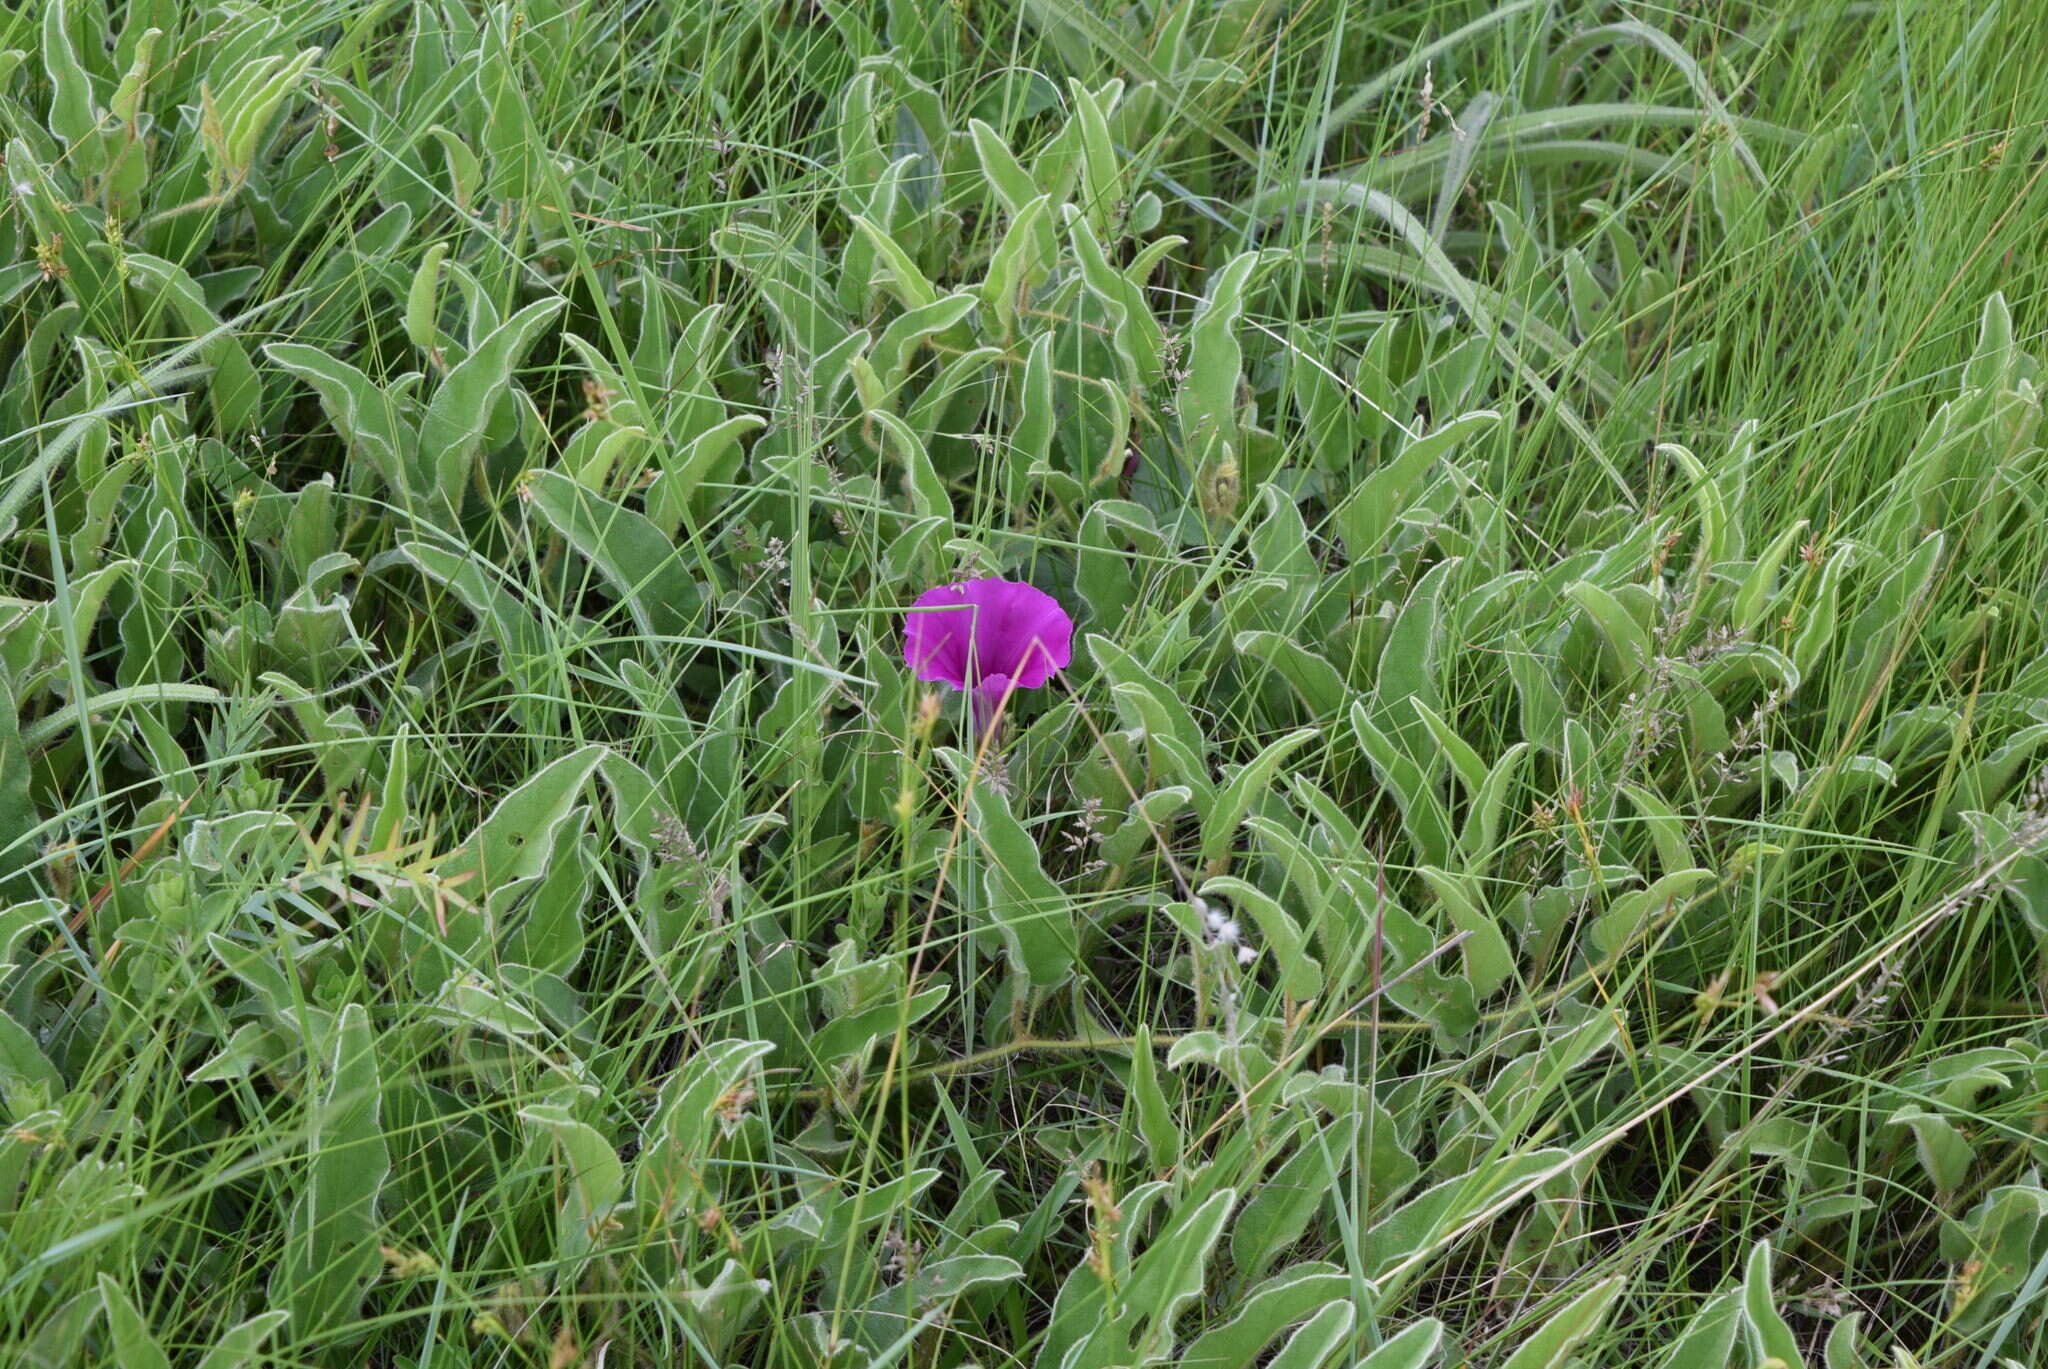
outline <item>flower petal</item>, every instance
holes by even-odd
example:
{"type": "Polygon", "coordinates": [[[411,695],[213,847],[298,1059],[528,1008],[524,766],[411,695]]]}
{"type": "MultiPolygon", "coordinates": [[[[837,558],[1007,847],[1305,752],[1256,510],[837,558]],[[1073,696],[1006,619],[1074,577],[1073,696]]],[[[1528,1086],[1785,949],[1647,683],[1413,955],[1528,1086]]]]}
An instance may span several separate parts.
{"type": "Polygon", "coordinates": [[[931,588],[916,600],[905,624],[905,660],[919,680],[947,684],[956,689],[967,688],[971,657],[969,649],[976,609],[967,602],[962,586],[954,585],[931,588]]]}
{"type": "Polygon", "coordinates": [[[1006,687],[1038,688],[1071,661],[1072,620],[1051,596],[1026,583],[995,577],[984,577],[928,591],[918,598],[906,622],[905,659],[921,679],[965,689],[996,677],[1007,677],[1006,687]]]}

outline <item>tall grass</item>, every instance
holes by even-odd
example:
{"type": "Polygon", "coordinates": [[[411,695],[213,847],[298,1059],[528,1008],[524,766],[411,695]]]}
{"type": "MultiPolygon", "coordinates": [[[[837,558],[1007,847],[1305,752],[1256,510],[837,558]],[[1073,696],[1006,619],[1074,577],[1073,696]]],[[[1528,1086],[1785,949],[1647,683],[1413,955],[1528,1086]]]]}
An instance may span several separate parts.
{"type": "Polygon", "coordinates": [[[2031,4],[1468,3],[890,4],[52,0],[0,10],[0,303],[0,902],[0,1339],[7,1364],[1286,1366],[2000,1366],[2046,1358],[2048,993],[2048,511],[2039,431],[2048,14],[2031,4]],[[1073,662],[980,744],[959,697],[905,667],[904,612],[922,590],[982,574],[1033,582],[1075,617],[1073,662]]]}

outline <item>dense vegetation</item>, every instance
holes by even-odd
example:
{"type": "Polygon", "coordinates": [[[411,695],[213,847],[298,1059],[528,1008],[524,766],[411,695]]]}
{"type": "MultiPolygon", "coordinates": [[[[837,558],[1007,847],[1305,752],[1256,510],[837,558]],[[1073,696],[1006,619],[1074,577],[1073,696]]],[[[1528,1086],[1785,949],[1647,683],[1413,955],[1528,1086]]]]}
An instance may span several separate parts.
{"type": "Polygon", "coordinates": [[[2025,0],[1618,5],[1589,0],[1220,0],[1074,5],[1046,0],[17,0],[0,19],[0,968],[0,1360],[21,1366],[1201,1366],[1206,1369],[1989,1367],[2047,1363],[2048,465],[2040,444],[2048,12],[2025,0]],[[1048,591],[1077,622],[1072,663],[979,742],[959,695],[905,668],[904,610],[932,586],[997,574],[1048,591]]]}

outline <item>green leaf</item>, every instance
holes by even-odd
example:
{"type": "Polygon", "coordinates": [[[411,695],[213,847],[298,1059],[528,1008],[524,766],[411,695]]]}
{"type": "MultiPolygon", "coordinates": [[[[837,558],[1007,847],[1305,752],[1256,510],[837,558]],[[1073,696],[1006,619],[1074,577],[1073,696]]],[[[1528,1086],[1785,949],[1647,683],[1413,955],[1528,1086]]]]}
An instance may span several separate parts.
{"type": "MultiPolygon", "coordinates": [[[[72,44],[68,0],[53,0],[43,14],[42,53],[45,73],[51,85],[52,99],[47,121],[50,131],[75,150],[96,132],[95,96],[90,78],[72,44]]],[[[79,172],[86,175],[99,169],[89,161],[79,172]]]]}
{"type": "Polygon", "coordinates": [[[21,732],[21,743],[31,751],[44,748],[76,724],[81,716],[113,715],[130,709],[162,704],[193,703],[225,704],[229,698],[219,690],[207,685],[161,681],[108,690],[77,703],[67,705],[39,719],[21,732]]]}
{"type": "Polygon", "coordinates": [[[1975,1159],[1974,1150],[1960,1132],[1943,1117],[1926,1111],[1916,1105],[1909,1104],[1893,1112],[1886,1125],[1906,1127],[1911,1131],[1918,1161],[1942,1195],[1958,1192],[1967,1180],[1975,1159]]]}
{"type": "MultiPolygon", "coordinates": [[[[1391,627],[1377,665],[1373,720],[1378,726],[1406,739],[1413,711],[1399,706],[1412,697],[1439,711],[1442,706],[1437,679],[1438,656],[1442,646],[1441,603],[1447,582],[1461,562],[1454,556],[1432,566],[1415,585],[1391,627]]],[[[1407,742],[1407,751],[1419,761],[1425,757],[1420,742],[1407,742]]]]}
{"type": "Polygon", "coordinates": [[[1852,1312],[1840,1319],[1830,1333],[1824,1348],[1824,1369],[1871,1369],[1861,1352],[1860,1328],[1863,1312],[1852,1312]]]}
{"type": "Polygon", "coordinates": [[[61,1099],[68,1090],[61,1074],[28,1031],[4,1009],[0,1009],[0,1098],[10,1116],[17,1117],[61,1099]]]}
{"type": "Polygon", "coordinates": [[[1391,460],[1373,471],[1332,513],[1331,520],[1352,559],[1358,560],[1378,553],[1388,532],[1407,508],[1425,476],[1464,445],[1498,424],[1501,416],[1493,410],[1475,410],[1457,415],[1425,435],[1407,440],[1391,460]]]}
{"type": "Polygon", "coordinates": [[[624,1193],[625,1175],[616,1147],[589,1125],[574,1118],[565,1108],[552,1104],[537,1104],[519,1109],[519,1118],[549,1136],[561,1173],[551,1187],[561,1195],[556,1224],[556,1255],[562,1266],[556,1278],[562,1287],[573,1288],[579,1279],[582,1263],[600,1245],[605,1222],[610,1219],[624,1193]]]}
{"type": "Polygon", "coordinates": [[[513,1040],[540,1034],[545,1027],[532,1011],[506,994],[471,977],[459,976],[449,980],[427,1006],[429,1020],[460,1028],[472,1028],[513,1040]]]}
{"type": "Polygon", "coordinates": [[[20,713],[14,690],[5,670],[0,670],[0,906],[26,899],[33,894],[34,882],[29,873],[41,857],[35,839],[41,825],[30,791],[28,754],[19,729],[20,713]]]}
{"type": "Polygon", "coordinates": [[[1258,756],[1240,768],[1222,787],[1204,815],[1200,849],[1204,862],[1213,862],[1223,857],[1232,845],[1239,826],[1272,783],[1282,764],[1294,753],[1321,736],[1320,730],[1309,726],[1279,737],[1262,749],[1258,756]]]}
{"type": "Polygon", "coordinates": [[[283,1310],[269,1310],[225,1330],[199,1365],[199,1369],[243,1369],[256,1359],[271,1334],[289,1318],[289,1313],[283,1310]]]}
{"type": "Polygon", "coordinates": [[[513,50],[516,31],[511,6],[498,6],[482,26],[484,42],[475,68],[482,110],[482,142],[491,164],[490,193],[507,199],[524,200],[532,195],[539,181],[534,164],[545,154],[546,142],[527,107],[522,91],[527,83],[524,65],[513,50]]]}
{"type": "Polygon", "coordinates": [[[1466,976],[1478,998],[1484,999],[1499,989],[1513,973],[1514,957],[1498,921],[1483,909],[1473,882],[1432,866],[1424,865],[1417,871],[1435,894],[1453,928],[1468,935],[1461,949],[1466,976]]]}
{"type": "Polygon", "coordinates": [[[430,244],[415,271],[407,293],[403,322],[409,340],[423,352],[431,355],[440,344],[441,334],[438,324],[440,270],[450,250],[449,242],[443,241],[430,244]]]}
{"type": "Polygon", "coordinates": [[[1753,1246],[1746,1262],[1742,1293],[1743,1324],[1746,1341],[1754,1357],[1766,1365],[1776,1360],[1776,1369],[1806,1369],[1796,1338],[1776,1306],[1772,1286],[1771,1262],[1772,1250],[1768,1240],[1758,1240],[1753,1246]]]}
{"type": "Polygon", "coordinates": [[[198,284],[182,267],[146,253],[129,251],[124,258],[131,275],[150,286],[194,336],[204,339],[199,352],[213,371],[208,389],[220,431],[231,436],[243,434],[257,424],[262,397],[261,381],[247,350],[231,328],[214,314],[198,284]]]}
{"type": "Polygon", "coordinates": [[[1306,934],[1276,899],[1244,880],[1229,876],[1215,876],[1204,882],[1201,889],[1203,897],[1227,898],[1254,922],[1279,974],[1284,994],[1293,1000],[1317,998],[1323,987],[1322,966],[1308,952],[1306,934]]]}
{"type": "Polygon", "coordinates": [[[1420,858],[1426,863],[1441,864],[1449,862],[1454,848],[1449,814],[1431,779],[1417,763],[1376,725],[1363,700],[1353,702],[1350,712],[1352,728],[1368,758],[1380,784],[1393,794],[1406,831],[1416,844],[1420,858]]]}
{"type": "Polygon", "coordinates": [[[1121,364],[1121,375],[1103,378],[1114,383],[1119,391],[1133,387],[1142,390],[1159,384],[1163,374],[1161,362],[1165,336],[1140,287],[1114,267],[1084,212],[1072,204],[1063,207],[1069,239],[1084,287],[1098,300],[1109,317],[1112,348],[1121,364]]]}
{"type": "Polygon", "coordinates": [[[1536,653],[1520,634],[1510,632],[1503,647],[1506,663],[1518,697],[1520,726],[1524,740],[1554,755],[1560,755],[1564,752],[1566,705],[1552,666],[1554,656],[1536,653]]]}
{"type": "Polygon", "coordinates": [[[1034,483],[1051,483],[1078,501],[1082,487],[1070,474],[1055,469],[1051,464],[1054,438],[1060,418],[1055,403],[1053,351],[1053,334],[1046,330],[1034,340],[1028,353],[1018,403],[1018,416],[1012,441],[1005,449],[1008,460],[1005,488],[1024,492],[1034,483]]]}
{"type": "Polygon", "coordinates": [[[442,125],[434,124],[426,130],[441,147],[452,190],[452,198],[458,211],[466,214],[470,212],[482,183],[482,162],[458,133],[442,125]]]}
{"type": "Polygon", "coordinates": [[[1349,692],[1341,676],[1326,658],[1282,633],[1254,629],[1238,633],[1232,640],[1235,652],[1271,667],[1296,693],[1314,717],[1335,717],[1342,711],[1349,692]]]}
{"type": "MultiPolygon", "coordinates": [[[[855,227],[875,250],[880,282],[907,311],[918,311],[936,304],[940,298],[938,290],[917,266],[908,252],[881,226],[860,215],[854,215],[852,221],[855,227]]],[[[970,305],[974,297],[966,295],[970,305]]]]}
{"type": "Polygon", "coordinates": [[[1365,1236],[1365,1248],[1373,1253],[1365,1276],[1377,1282],[1400,1270],[1413,1269],[1436,1251],[1449,1236],[1478,1214],[1527,1195],[1571,1154],[1554,1148],[1509,1155],[1422,1191],[1372,1225],[1365,1236]]]}
{"type": "Polygon", "coordinates": [[[809,1056],[831,1067],[849,1063],[857,1071],[877,1043],[930,1015],[952,995],[948,980],[927,978],[914,994],[909,991],[909,975],[901,960],[887,956],[862,960],[852,940],[837,941],[822,972],[816,977],[825,1021],[803,1044],[809,1056]]]}
{"type": "Polygon", "coordinates": [[[1475,749],[1468,743],[1428,704],[1417,698],[1411,701],[1415,711],[1427,730],[1438,754],[1449,763],[1452,772],[1460,782],[1469,803],[1475,799],[1487,781],[1487,768],[1475,749]]]}
{"type": "Polygon", "coordinates": [[[570,817],[606,750],[591,744],[563,756],[535,772],[502,799],[481,822],[460,853],[442,865],[442,882],[472,871],[479,887],[464,887],[465,897],[480,901],[488,892],[501,890],[544,874],[553,850],[549,835],[570,817]]]}
{"type": "Polygon", "coordinates": [[[1164,1172],[1179,1162],[1186,1144],[1171,1107],[1159,1082],[1149,1029],[1141,1025],[1133,1042],[1129,1081],[1129,1095],[1134,1105],[1136,1127],[1145,1145],[1148,1162],[1155,1172],[1164,1172]]]}
{"type": "MultiPolygon", "coordinates": [[[[804,359],[815,362],[843,341],[851,331],[827,282],[826,265],[807,242],[798,243],[753,224],[738,223],[712,234],[712,247],[750,280],[767,306],[781,322],[788,342],[804,359]]],[[[824,385],[826,378],[813,374],[812,383],[824,385]]]]}
{"type": "Polygon", "coordinates": [[[1741,1324],[1742,1302],[1738,1291],[1730,1290],[1709,1298],[1693,1316],[1656,1369],[1727,1369],[1736,1336],[1741,1324]]]}
{"type": "Polygon", "coordinates": [[[98,1286],[112,1335],[114,1352],[120,1369],[170,1369],[170,1360],[161,1345],[151,1333],[141,1313],[116,1280],[102,1272],[98,1277],[98,1286]]]}
{"type": "Polygon", "coordinates": [[[1082,601],[1088,606],[1091,623],[1103,625],[1122,624],[1138,601],[1146,573],[1140,568],[1147,562],[1163,561],[1170,554],[1170,544],[1157,528],[1150,510],[1129,501],[1102,498],[1090,504],[1081,526],[1076,579],[1082,601]]]}
{"type": "Polygon", "coordinates": [[[1445,1329],[1442,1323],[1434,1319],[1426,1319],[1405,1329],[1356,1362],[1352,1369],[1422,1369],[1438,1359],[1443,1350],[1445,1329]]]}
{"type": "Polygon", "coordinates": [[[1033,200],[1044,198],[1037,185],[1015,157],[998,132],[980,119],[969,119],[969,130],[984,178],[1012,220],[1016,220],[1033,200]]]}
{"type": "Polygon", "coordinates": [[[1197,806],[1207,812],[1216,789],[1204,762],[1209,746],[1186,701],[1128,652],[1101,633],[1089,633],[1085,639],[1089,652],[1112,685],[1112,699],[1126,726],[1142,730],[1173,780],[1188,787],[1197,797],[1197,806]]]}
{"type": "Polygon", "coordinates": [[[1078,79],[1069,78],[1068,87],[1074,113],[1073,126],[1078,130],[1084,186],[1081,207],[1087,214],[1090,226],[1098,232],[1106,231],[1119,211],[1124,198],[1122,175],[1123,161],[1115,150],[1103,106],[1114,107],[1122,93],[1123,81],[1114,79],[1105,86],[1101,100],[1078,79]]]}
{"type": "Polygon", "coordinates": [[[492,330],[463,360],[450,369],[436,390],[421,419],[419,434],[420,457],[436,474],[439,491],[451,508],[459,508],[468,485],[472,461],[478,452],[494,407],[510,388],[513,369],[567,302],[557,297],[532,303],[492,330]]]}
{"type": "Polygon", "coordinates": [[[314,1103],[305,1175],[290,1215],[282,1253],[270,1281],[270,1296],[302,1326],[324,1329],[356,1320],[364,1294],[378,1274],[378,1198],[391,1166],[380,1121],[381,1089],[373,1032],[365,1008],[352,1002],[342,1009],[320,1054],[317,1074],[322,1086],[314,1103]]]}
{"type": "Polygon", "coordinates": [[[657,1221],[672,1213],[687,1214],[696,1207],[714,1142],[744,1108],[736,1101],[743,1084],[756,1073],[760,1061],[776,1049],[771,1041],[716,1041],[686,1060],[664,1083],[641,1140],[641,1153],[632,1177],[634,1198],[644,1220],[657,1221]]]}
{"type": "Polygon", "coordinates": [[[308,48],[291,58],[269,54],[236,69],[217,93],[202,81],[200,98],[203,113],[201,127],[216,181],[231,190],[240,187],[250,176],[263,137],[292,90],[321,54],[319,48],[308,48]]]}
{"type": "Polygon", "coordinates": [[[974,774],[973,759],[950,748],[940,754],[967,791],[965,799],[969,836],[980,848],[986,914],[999,930],[1013,971],[1034,989],[1046,989],[1062,983],[1070,974],[1078,948],[1072,899],[1044,872],[1037,845],[1012,811],[1007,797],[984,777],[974,774]]]}
{"type": "Polygon", "coordinates": [[[560,471],[536,470],[527,475],[532,507],[581,555],[610,582],[641,632],[650,637],[684,637],[696,624],[695,606],[700,598],[696,582],[685,572],[679,548],[643,515],[598,496],[560,471]]]}
{"type": "Polygon", "coordinates": [[[1334,1299],[1346,1298],[1352,1292],[1349,1276],[1330,1264],[1295,1266],[1263,1282],[1239,1299],[1231,1319],[1204,1332],[1183,1350],[1178,1361],[1180,1369],[1251,1369],[1261,1353],[1286,1330],[1334,1299]]]}
{"type": "Polygon", "coordinates": [[[912,517],[920,519],[937,518],[950,524],[952,513],[951,501],[922,441],[901,418],[882,410],[869,410],[868,419],[882,430],[890,447],[904,467],[904,487],[912,517]]]}
{"type": "Polygon", "coordinates": [[[993,337],[1006,342],[1018,332],[1020,310],[1052,268],[1056,255],[1051,198],[1038,194],[1012,213],[1011,222],[991,258],[980,292],[981,303],[994,323],[993,337]]]}
{"type": "Polygon", "coordinates": [[[1598,956],[1605,958],[1616,955],[1657,918],[1697,891],[1714,883],[1719,876],[1704,868],[1690,868],[1662,876],[1649,887],[1620,895],[1593,923],[1588,935],[1589,943],[1598,956]]]}
{"type": "Polygon", "coordinates": [[[1946,547],[1946,537],[1938,532],[1926,536],[1909,556],[1882,583],[1850,625],[1846,634],[1844,676],[1836,686],[1842,697],[1861,703],[1904,655],[1922,607],[1931,590],[1946,547]]]}
{"type": "Polygon", "coordinates": [[[1277,1354],[1268,1362],[1264,1369],[1317,1369],[1349,1341],[1357,1312],[1349,1301],[1333,1301],[1322,1308],[1296,1331],[1277,1354]]]}
{"type": "Polygon", "coordinates": [[[1473,879],[1484,879],[1497,853],[1499,834],[1509,795],[1532,749],[1530,743],[1523,741],[1512,744],[1487,772],[1469,807],[1458,838],[1458,848],[1463,858],[1463,873],[1473,879]]]}
{"type": "Polygon", "coordinates": [[[316,347],[297,343],[270,343],[263,348],[268,359],[313,387],[324,413],[350,447],[351,455],[362,457],[382,478],[387,486],[404,500],[423,492],[422,472],[417,469],[418,439],[412,424],[402,416],[391,394],[352,365],[316,347]]]}
{"type": "Polygon", "coordinates": [[[1235,1189],[1224,1188],[1194,1207],[1177,1210],[1136,1261],[1131,1276],[1121,1291],[1121,1301],[1146,1328],[1128,1342],[1142,1359],[1165,1353],[1173,1344],[1173,1330],[1182,1310],[1202,1294],[1207,1266],[1238,1197],[1235,1189]]]}
{"type": "Polygon", "coordinates": [[[1580,1345],[1598,1331],[1611,1307],[1629,1282],[1625,1276],[1617,1276],[1594,1286],[1550,1317],[1541,1328],[1523,1340],[1501,1369],[1563,1369],[1580,1345]]]}
{"type": "Polygon", "coordinates": [[[701,433],[679,450],[665,443],[659,447],[661,474],[646,495],[648,517],[658,532],[673,539],[691,509],[702,510],[710,501],[697,498],[706,481],[733,462],[727,460],[744,437],[763,428],[767,421],[757,415],[745,414],[726,419],[701,433]]]}
{"type": "Polygon", "coordinates": [[[1608,591],[1588,581],[1581,580],[1568,587],[1564,593],[1586,611],[1610,649],[1610,659],[1620,679],[1631,689],[1640,689],[1646,684],[1654,652],[1648,633],[1631,613],[1608,591]]]}
{"type": "Polygon", "coordinates": [[[1255,276],[1282,259],[1283,253],[1271,250],[1240,252],[1213,274],[1188,330],[1187,376],[1177,399],[1183,441],[1188,460],[1201,466],[1220,459],[1221,450],[1242,451],[1243,443],[1237,420],[1238,392],[1243,380],[1243,352],[1235,334],[1245,309],[1245,294],[1255,276]]]}
{"type": "Polygon", "coordinates": [[[529,664],[549,657],[549,636],[530,610],[504,586],[507,577],[474,555],[462,555],[425,542],[401,542],[396,552],[431,579],[447,587],[467,609],[483,623],[497,643],[508,671],[517,679],[529,664]]]}
{"type": "Polygon", "coordinates": [[[1697,578],[1702,585],[1710,572],[1729,557],[1730,523],[1727,498],[1717,480],[1690,450],[1676,443],[1662,443],[1655,449],[1658,454],[1669,456],[1682,470],[1692,485],[1699,516],[1698,550],[1696,554],[1697,578]]]}
{"type": "Polygon", "coordinates": [[[1355,1111],[1336,1118],[1319,1130],[1310,1130],[1287,1159],[1256,1186],[1234,1220],[1230,1248],[1233,1265],[1247,1278],[1262,1277],[1277,1257],[1301,1240],[1316,1212],[1337,1195],[1342,1195],[1365,1119],[1363,1114],[1355,1111]]]}
{"type": "Polygon", "coordinates": [[[1809,525],[1808,520],[1800,519],[1793,523],[1775,538],[1750,567],[1737,591],[1730,610],[1730,624],[1739,632],[1752,632],[1761,621],[1776,586],[1777,575],[1787,556],[1809,525]]]}

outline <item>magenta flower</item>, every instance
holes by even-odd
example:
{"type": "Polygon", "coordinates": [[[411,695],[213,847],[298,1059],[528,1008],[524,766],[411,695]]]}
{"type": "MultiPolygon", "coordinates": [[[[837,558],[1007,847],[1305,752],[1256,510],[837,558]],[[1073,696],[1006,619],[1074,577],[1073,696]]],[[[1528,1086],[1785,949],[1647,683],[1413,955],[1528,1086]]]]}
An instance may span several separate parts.
{"type": "Polygon", "coordinates": [[[991,726],[1002,702],[1013,689],[1041,687],[1071,660],[1072,619],[1051,596],[1028,584],[992,576],[931,589],[918,598],[906,619],[905,660],[919,679],[970,692],[976,735],[991,726]]]}

